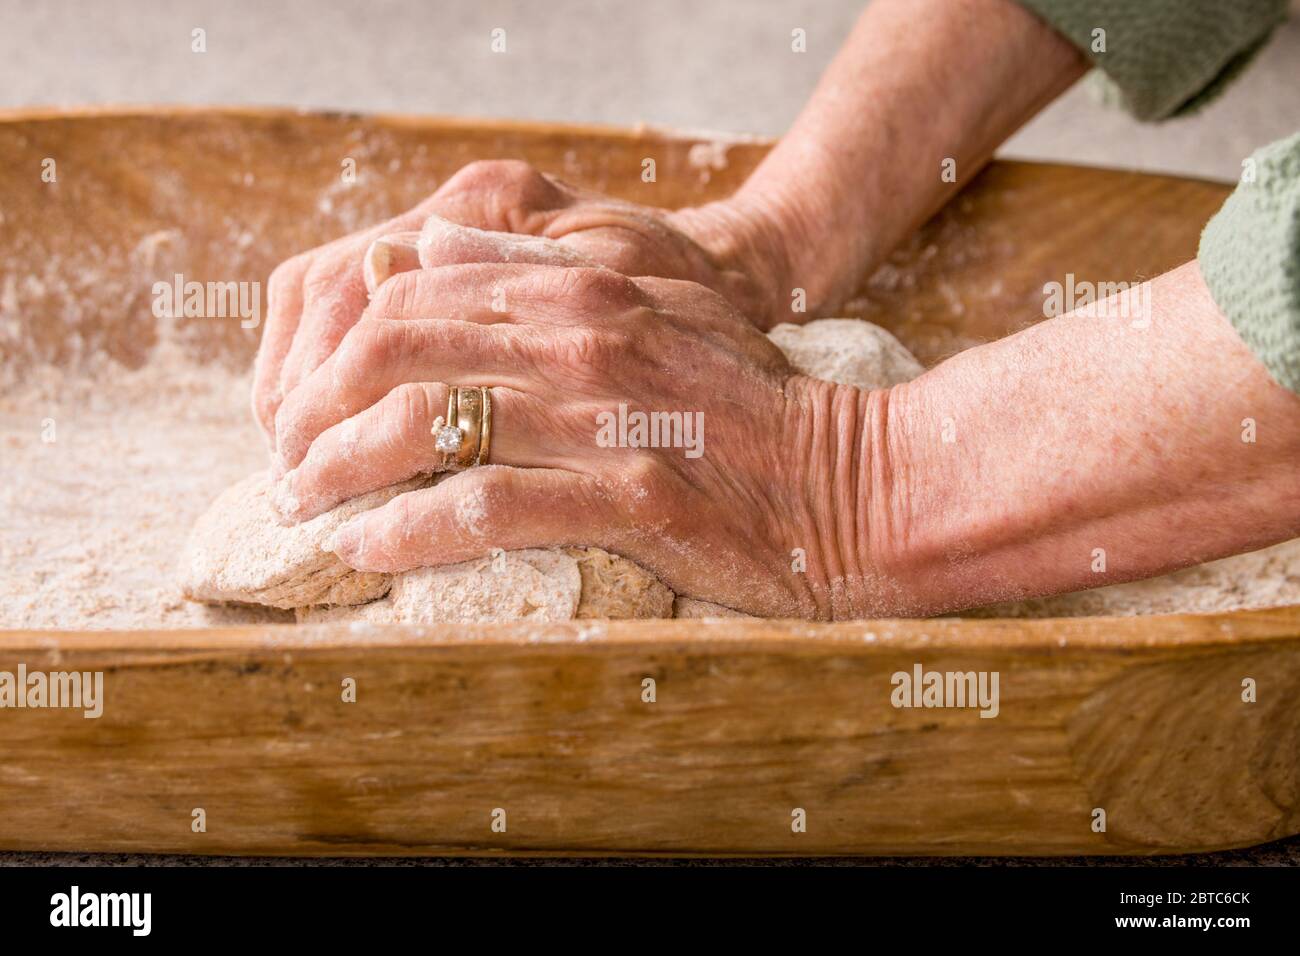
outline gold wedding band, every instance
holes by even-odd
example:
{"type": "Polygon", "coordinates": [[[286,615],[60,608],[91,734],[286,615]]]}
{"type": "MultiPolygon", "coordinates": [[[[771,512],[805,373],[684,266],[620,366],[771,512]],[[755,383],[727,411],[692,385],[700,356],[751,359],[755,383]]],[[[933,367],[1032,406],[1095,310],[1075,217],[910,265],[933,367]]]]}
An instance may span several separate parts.
{"type": "Polygon", "coordinates": [[[456,411],[455,425],[463,432],[463,439],[455,459],[457,465],[461,467],[471,467],[477,462],[477,452],[481,436],[482,403],[480,390],[473,388],[454,388],[456,411]]]}
{"type": "Polygon", "coordinates": [[[435,439],[435,448],[458,466],[464,468],[487,463],[490,452],[492,413],[490,389],[484,386],[470,387],[450,386],[446,416],[435,419],[431,431],[435,439]]]}
{"type": "Polygon", "coordinates": [[[492,403],[490,389],[486,387],[481,387],[481,424],[479,445],[475,464],[482,465],[487,463],[489,458],[492,428],[492,403]]]}

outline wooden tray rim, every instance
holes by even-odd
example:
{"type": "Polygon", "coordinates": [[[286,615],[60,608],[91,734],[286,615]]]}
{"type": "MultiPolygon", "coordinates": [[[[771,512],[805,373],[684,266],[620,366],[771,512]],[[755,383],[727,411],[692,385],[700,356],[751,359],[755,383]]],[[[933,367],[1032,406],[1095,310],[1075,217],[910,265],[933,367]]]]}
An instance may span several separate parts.
{"type": "MultiPolygon", "coordinates": [[[[771,148],[777,138],[752,133],[676,127],[641,122],[632,126],[609,124],[379,111],[361,111],[250,105],[168,104],[89,104],[66,106],[55,105],[0,108],[0,124],[61,121],[71,119],[139,119],[162,120],[210,117],[262,121],[289,120],[301,118],[342,122],[367,122],[394,127],[467,132],[607,138],[632,142],[656,141],[682,143],[718,142],[733,146],[771,148]]],[[[1068,169],[1148,177],[1218,186],[1234,185],[1233,181],[1204,177],[1150,172],[1132,167],[1075,164],[1019,159],[994,158],[987,166],[1068,169]]]]}
{"type": "Polygon", "coordinates": [[[767,652],[831,651],[837,654],[906,651],[977,653],[1002,650],[1059,653],[1069,649],[1125,653],[1153,649],[1263,646],[1300,640],[1299,605],[1215,613],[1186,613],[1103,617],[871,619],[833,623],[786,619],[680,619],[408,625],[305,625],[281,624],[182,629],[56,630],[0,630],[0,653],[64,651],[84,652],[133,650],[142,652],[257,651],[307,652],[351,647],[411,649],[586,646],[597,649],[640,645],[650,651],[674,646],[767,652]]]}

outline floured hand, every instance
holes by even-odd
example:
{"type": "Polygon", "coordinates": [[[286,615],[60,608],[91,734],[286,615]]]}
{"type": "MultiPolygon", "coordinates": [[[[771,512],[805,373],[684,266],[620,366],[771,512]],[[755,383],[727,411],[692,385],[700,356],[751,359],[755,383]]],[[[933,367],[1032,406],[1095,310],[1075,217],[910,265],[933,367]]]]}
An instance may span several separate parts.
{"type": "MultiPolygon", "coordinates": [[[[374,286],[376,266],[386,275],[412,268],[480,262],[602,266],[629,275],[691,280],[716,291],[763,329],[775,323],[785,295],[786,258],[775,230],[758,211],[716,203],[701,208],[668,211],[614,199],[564,184],[519,161],[480,161],[464,167],[428,200],[400,217],[287,260],[270,276],[268,321],[257,356],[253,401],[255,415],[270,441],[274,442],[274,418],[282,402],[331,355],[368,306],[367,271],[374,286]],[[375,249],[375,240],[394,235],[406,238],[375,249]],[[418,236],[418,255],[410,244],[418,236]]],[[[422,318],[438,317],[436,308],[422,318]]]]}
{"type": "Polygon", "coordinates": [[[438,467],[430,429],[446,407],[448,386],[491,386],[493,399],[492,464],[468,469],[428,489],[409,493],[343,526],[331,541],[334,552],[355,570],[390,572],[467,561],[500,550],[591,544],[639,563],[675,591],[769,617],[829,615],[845,534],[859,533],[834,488],[851,461],[837,457],[833,432],[842,427],[862,428],[872,394],[798,375],[778,348],[716,293],[691,282],[628,278],[608,269],[475,262],[399,273],[379,286],[365,318],[346,335],[338,350],[287,399],[276,418],[280,482],[274,497],[287,521],[306,521],[337,503],[438,467]],[[791,566],[796,548],[807,555],[806,566],[791,566]]]}

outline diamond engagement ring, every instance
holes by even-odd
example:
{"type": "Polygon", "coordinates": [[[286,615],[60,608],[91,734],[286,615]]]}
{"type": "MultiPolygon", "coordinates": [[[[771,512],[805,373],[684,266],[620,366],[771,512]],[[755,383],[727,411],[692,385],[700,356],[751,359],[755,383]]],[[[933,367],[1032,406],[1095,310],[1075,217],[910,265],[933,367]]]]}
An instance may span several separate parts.
{"type": "Polygon", "coordinates": [[[464,468],[487,463],[490,451],[492,416],[491,394],[488,387],[453,387],[449,388],[447,414],[435,419],[431,428],[435,449],[446,457],[444,461],[446,468],[455,465],[464,468]]]}

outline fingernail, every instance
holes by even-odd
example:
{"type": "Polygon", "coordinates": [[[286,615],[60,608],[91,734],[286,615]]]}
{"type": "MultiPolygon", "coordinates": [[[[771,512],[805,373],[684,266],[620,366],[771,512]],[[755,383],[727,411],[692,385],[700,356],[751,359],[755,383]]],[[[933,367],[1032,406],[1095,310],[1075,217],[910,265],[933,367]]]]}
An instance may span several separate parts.
{"type": "Polygon", "coordinates": [[[372,241],[363,258],[363,277],[368,293],[372,294],[385,281],[398,272],[411,271],[420,267],[417,248],[418,232],[399,232],[372,241]]]}

